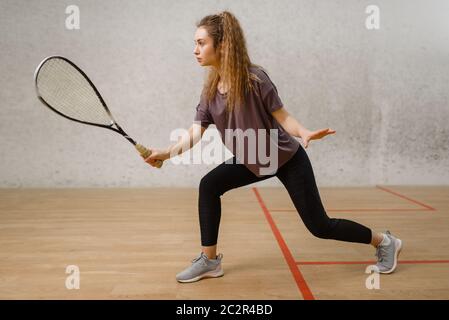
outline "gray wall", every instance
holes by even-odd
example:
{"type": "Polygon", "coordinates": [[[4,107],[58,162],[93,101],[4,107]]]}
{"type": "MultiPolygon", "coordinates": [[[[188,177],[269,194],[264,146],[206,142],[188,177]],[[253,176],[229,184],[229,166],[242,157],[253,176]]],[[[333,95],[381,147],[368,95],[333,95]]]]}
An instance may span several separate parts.
{"type": "MultiPolygon", "coordinates": [[[[71,122],[58,116],[42,106],[36,98],[33,83],[33,71],[44,56],[56,54],[67,56],[83,68],[97,86],[119,123],[137,140],[152,147],[165,147],[170,143],[169,136],[173,129],[190,127],[206,71],[193,58],[193,38],[196,21],[205,15],[228,9],[238,17],[245,31],[252,60],[268,69],[288,110],[308,129],[333,128],[338,133],[319,141],[313,141],[307,151],[313,165],[317,183],[322,186],[390,184],[447,184],[449,180],[448,138],[449,106],[449,1],[439,1],[292,1],[267,0],[219,1],[34,1],[0,0],[0,142],[1,146],[0,187],[197,186],[201,177],[217,164],[176,165],[168,162],[161,171],[146,165],[127,141],[112,132],[71,122]],[[73,3],[81,9],[81,30],[65,29],[65,7],[73,3]],[[380,30],[365,29],[365,7],[373,4],[380,7],[380,30]]],[[[275,178],[265,181],[259,185],[281,185],[275,178]]]]}

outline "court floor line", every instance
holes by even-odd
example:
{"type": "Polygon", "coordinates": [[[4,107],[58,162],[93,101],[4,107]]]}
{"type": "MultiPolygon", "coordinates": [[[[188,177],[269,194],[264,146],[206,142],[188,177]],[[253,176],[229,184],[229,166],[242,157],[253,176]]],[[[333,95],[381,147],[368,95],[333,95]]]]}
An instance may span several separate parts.
{"type": "Polygon", "coordinates": [[[432,207],[421,202],[406,196],[399,193],[378,185],[376,185],[376,188],[378,188],[382,190],[390,193],[399,197],[407,200],[411,202],[419,205],[431,211],[436,211],[436,209],[432,207]]]}
{"type": "Polygon", "coordinates": [[[301,272],[292,255],[287,245],[275,223],[261,196],[256,187],[252,187],[253,191],[257,199],[276,239],[286,261],[289,267],[293,277],[305,301],[306,300],[315,300],[315,299],[301,272]]]}
{"type": "MultiPolygon", "coordinates": [[[[256,187],[254,187],[253,190],[257,198],[267,220],[272,230],[288,264],[298,286],[305,300],[313,300],[315,299],[302,274],[300,271],[298,266],[309,265],[341,265],[362,264],[371,265],[377,262],[373,260],[361,261],[293,261],[293,262],[297,268],[294,268],[291,264],[293,257],[285,241],[282,236],[280,231],[277,227],[270,212],[277,212],[296,211],[296,209],[268,209],[256,187]]],[[[398,208],[392,209],[352,209],[348,210],[338,209],[339,210],[326,209],[326,211],[406,211],[436,211],[435,208],[386,188],[376,185],[379,189],[407,200],[419,205],[425,209],[402,209],[398,208]]],[[[399,260],[397,264],[442,264],[449,263],[449,260],[399,260]]]]}
{"type": "MultiPolygon", "coordinates": [[[[365,264],[374,264],[377,262],[373,260],[371,261],[296,261],[295,263],[298,265],[334,265],[365,264]]],[[[399,260],[398,263],[401,264],[426,264],[449,263],[449,260],[399,260]]]]}
{"type": "MultiPolygon", "coordinates": [[[[373,208],[372,209],[368,208],[363,208],[365,209],[326,209],[327,212],[388,212],[392,211],[405,212],[409,211],[412,212],[427,211],[431,211],[433,210],[425,209],[415,209],[411,208],[409,209],[393,208],[389,209],[387,208],[383,209],[373,208]]],[[[271,212],[293,212],[298,211],[295,209],[270,209],[271,212]]]]}
{"type": "MultiPolygon", "coordinates": [[[[419,201],[406,196],[399,193],[378,185],[376,185],[376,189],[377,188],[383,191],[387,192],[418,205],[422,207],[420,208],[374,208],[352,209],[326,209],[327,212],[387,212],[391,211],[404,212],[411,211],[409,212],[426,211],[436,211],[436,209],[430,206],[419,201]]],[[[296,212],[296,209],[270,209],[270,212],[296,212]]]]}

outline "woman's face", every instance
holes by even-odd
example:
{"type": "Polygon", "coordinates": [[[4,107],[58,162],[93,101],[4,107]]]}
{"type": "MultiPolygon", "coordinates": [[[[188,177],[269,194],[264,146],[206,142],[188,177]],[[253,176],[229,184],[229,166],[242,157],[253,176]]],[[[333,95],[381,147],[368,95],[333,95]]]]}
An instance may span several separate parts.
{"type": "Polygon", "coordinates": [[[194,44],[195,42],[194,54],[198,62],[202,66],[213,66],[218,67],[219,63],[219,57],[216,50],[214,49],[213,40],[208,34],[206,29],[202,27],[198,27],[195,33],[195,37],[194,44]]]}

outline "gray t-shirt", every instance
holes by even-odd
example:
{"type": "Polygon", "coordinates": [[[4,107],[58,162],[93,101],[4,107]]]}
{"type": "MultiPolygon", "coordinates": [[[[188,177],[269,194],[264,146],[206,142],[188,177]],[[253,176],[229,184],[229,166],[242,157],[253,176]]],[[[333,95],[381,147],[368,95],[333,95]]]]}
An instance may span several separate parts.
{"type": "Polygon", "coordinates": [[[257,93],[252,90],[245,95],[245,102],[242,109],[235,108],[226,120],[226,94],[217,93],[209,103],[203,93],[197,106],[194,121],[199,123],[206,128],[211,124],[215,124],[225,145],[236,157],[238,162],[243,164],[257,176],[261,177],[268,174],[273,174],[294,155],[300,146],[300,142],[283,129],[283,128],[270,113],[284,107],[275,86],[269,77],[262,69],[252,66],[250,72],[256,74],[261,81],[252,80],[257,93]],[[236,129],[242,129],[239,133],[236,129]],[[272,131],[269,129],[278,129],[272,131]]]}

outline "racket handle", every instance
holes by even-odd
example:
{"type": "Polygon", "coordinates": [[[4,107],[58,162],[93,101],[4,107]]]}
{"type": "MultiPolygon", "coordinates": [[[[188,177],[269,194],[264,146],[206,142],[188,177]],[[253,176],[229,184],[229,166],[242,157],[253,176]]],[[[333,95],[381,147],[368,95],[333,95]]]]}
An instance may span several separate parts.
{"type": "MultiPolygon", "coordinates": [[[[142,145],[138,144],[135,145],[135,146],[137,150],[138,150],[142,157],[147,158],[151,155],[151,151],[142,145]]],[[[157,168],[161,168],[163,163],[163,161],[159,160],[157,160],[156,165],[157,168]]]]}

